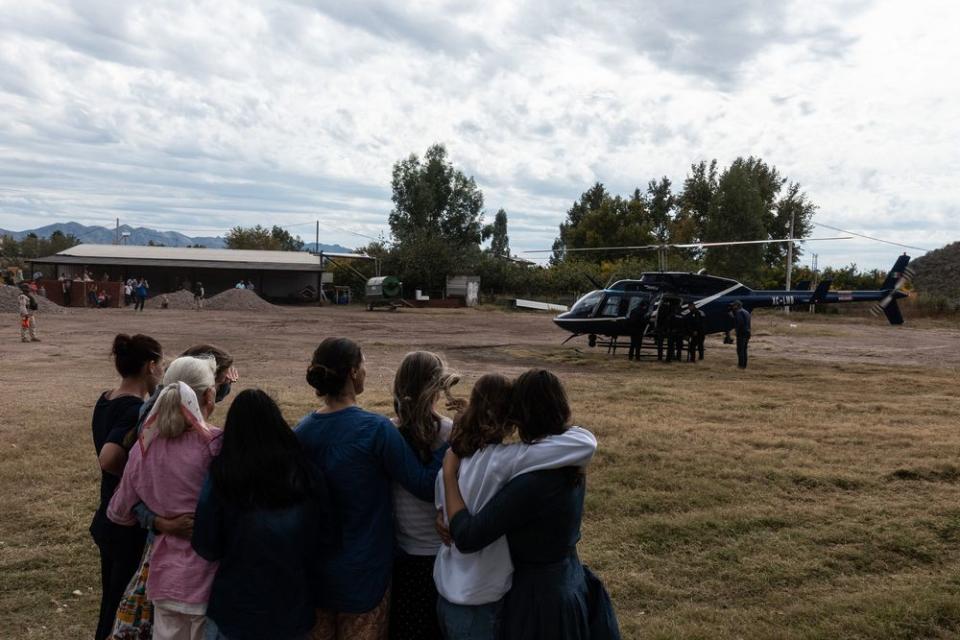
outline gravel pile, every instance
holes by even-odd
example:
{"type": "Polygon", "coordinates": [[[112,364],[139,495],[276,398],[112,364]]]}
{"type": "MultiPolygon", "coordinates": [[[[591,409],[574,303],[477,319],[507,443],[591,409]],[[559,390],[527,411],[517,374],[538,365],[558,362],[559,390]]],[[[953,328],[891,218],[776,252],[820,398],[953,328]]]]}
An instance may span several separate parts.
{"type": "Polygon", "coordinates": [[[204,309],[217,310],[258,311],[274,311],[278,308],[259,297],[255,291],[243,289],[229,289],[204,301],[204,309]]]}
{"type": "MultiPolygon", "coordinates": [[[[19,305],[18,298],[20,294],[20,289],[16,287],[7,285],[0,285],[0,313],[19,313],[19,305]]],[[[39,295],[35,295],[39,308],[37,313],[65,313],[67,310],[63,307],[39,295]]]]}
{"type": "Polygon", "coordinates": [[[181,290],[174,293],[164,294],[160,294],[152,297],[145,302],[145,307],[155,309],[161,309],[163,297],[165,295],[169,303],[168,308],[176,310],[195,309],[195,302],[192,292],[185,290],[181,290]]]}

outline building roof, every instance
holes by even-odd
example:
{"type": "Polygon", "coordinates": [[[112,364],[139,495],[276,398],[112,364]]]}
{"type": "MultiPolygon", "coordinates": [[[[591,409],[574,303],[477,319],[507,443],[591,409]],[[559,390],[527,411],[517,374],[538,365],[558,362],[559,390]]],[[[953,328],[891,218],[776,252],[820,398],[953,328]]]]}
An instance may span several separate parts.
{"type": "MultiPolygon", "coordinates": [[[[110,245],[80,244],[53,255],[33,260],[32,263],[47,264],[117,265],[135,264],[145,266],[210,268],[228,269],[232,268],[249,269],[303,271],[323,271],[321,256],[306,252],[284,251],[218,249],[125,245],[110,245]]],[[[373,258],[359,254],[325,253],[321,255],[337,258],[364,259],[369,260],[373,258]]]]}

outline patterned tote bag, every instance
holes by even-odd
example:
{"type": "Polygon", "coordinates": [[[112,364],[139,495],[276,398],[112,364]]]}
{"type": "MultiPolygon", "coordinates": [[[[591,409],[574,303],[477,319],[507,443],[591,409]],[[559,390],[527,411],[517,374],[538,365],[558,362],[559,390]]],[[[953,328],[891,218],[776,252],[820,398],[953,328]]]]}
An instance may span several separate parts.
{"type": "Polygon", "coordinates": [[[146,598],[146,585],[149,572],[149,561],[154,540],[151,535],[146,544],[139,568],[128,585],[118,608],[112,633],[107,640],[150,640],[152,636],[153,604],[146,598]]]}

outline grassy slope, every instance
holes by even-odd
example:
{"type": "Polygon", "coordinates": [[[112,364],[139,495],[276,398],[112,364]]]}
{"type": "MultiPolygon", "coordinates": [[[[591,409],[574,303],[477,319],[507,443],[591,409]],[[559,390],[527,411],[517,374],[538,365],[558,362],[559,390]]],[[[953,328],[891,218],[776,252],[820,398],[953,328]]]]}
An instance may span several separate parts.
{"type": "MultiPolygon", "coordinates": [[[[742,374],[721,357],[693,366],[645,364],[637,366],[567,352],[522,354],[525,365],[538,358],[563,370],[578,421],[597,432],[602,447],[590,472],[581,557],[603,576],[613,594],[626,638],[948,638],[960,634],[960,470],[956,373],[949,370],[892,369],[866,365],[834,365],[764,360],[742,374]]],[[[98,476],[92,467],[88,425],[93,399],[86,384],[65,384],[50,407],[49,369],[33,363],[14,372],[0,367],[0,384],[18,392],[0,405],[0,638],[89,638],[98,602],[98,560],[86,530],[95,505],[98,476]]],[[[280,383],[273,387],[290,419],[303,414],[314,402],[304,385],[280,383]]],[[[367,407],[388,411],[387,385],[377,382],[365,397],[367,407]]],[[[100,363],[81,375],[111,380],[108,363],[100,363]]],[[[505,350],[495,356],[514,365],[516,355],[505,350]]]]}

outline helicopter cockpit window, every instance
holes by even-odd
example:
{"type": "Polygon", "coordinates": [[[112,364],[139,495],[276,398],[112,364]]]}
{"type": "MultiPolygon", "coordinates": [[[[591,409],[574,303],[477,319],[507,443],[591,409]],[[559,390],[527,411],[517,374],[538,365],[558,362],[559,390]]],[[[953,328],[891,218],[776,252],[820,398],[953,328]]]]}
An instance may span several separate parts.
{"type": "Polygon", "coordinates": [[[622,315],[619,311],[621,296],[611,295],[607,297],[607,298],[601,311],[600,315],[606,317],[616,317],[622,315]]]}
{"type": "Polygon", "coordinates": [[[647,296],[635,296],[630,298],[627,312],[628,317],[639,305],[648,306],[649,301],[647,296]]]}
{"type": "Polygon", "coordinates": [[[576,303],[571,310],[571,313],[578,315],[583,315],[591,312],[604,295],[601,291],[595,291],[584,296],[578,301],[576,303]]]}

